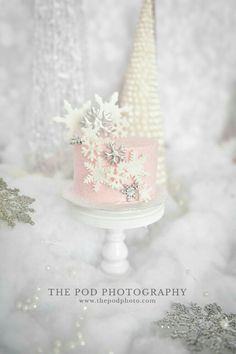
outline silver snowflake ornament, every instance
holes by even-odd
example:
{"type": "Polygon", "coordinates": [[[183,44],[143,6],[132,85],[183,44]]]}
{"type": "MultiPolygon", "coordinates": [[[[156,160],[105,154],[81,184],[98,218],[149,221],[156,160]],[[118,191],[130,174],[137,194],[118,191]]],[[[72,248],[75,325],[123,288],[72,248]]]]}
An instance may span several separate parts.
{"type": "Polygon", "coordinates": [[[27,223],[33,225],[34,223],[31,218],[30,213],[34,212],[34,209],[29,206],[36,200],[30,197],[22,195],[19,195],[19,190],[15,188],[13,189],[8,187],[6,182],[0,177],[0,222],[2,221],[6,222],[9,226],[14,227],[16,224],[16,222],[22,222],[27,223]]]}
{"type": "Polygon", "coordinates": [[[71,138],[70,143],[72,145],[78,144],[82,144],[82,140],[79,136],[75,136],[71,138]]]}
{"type": "Polygon", "coordinates": [[[122,193],[126,196],[126,201],[129,202],[133,199],[138,199],[139,192],[139,188],[137,182],[136,184],[135,182],[130,185],[125,184],[122,189],[121,192],[122,193]]]}
{"type": "Polygon", "coordinates": [[[220,306],[215,303],[204,306],[203,308],[194,303],[187,306],[179,303],[174,303],[172,306],[172,311],[168,312],[165,318],[156,322],[159,328],[163,330],[165,333],[173,338],[179,338],[183,340],[191,352],[199,352],[207,349],[216,354],[227,353],[236,353],[236,314],[224,314],[220,306]]]}
{"type": "Polygon", "coordinates": [[[113,142],[111,142],[106,145],[108,150],[104,151],[104,157],[111,165],[115,165],[122,161],[124,161],[125,157],[126,151],[125,147],[122,145],[118,146],[113,142]]]}
{"type": "Polygon", "coordinates": [[[87,110],[87,111],[84,115],[81,120],[81,127],[86,128],[90,128],[94,129],[97,133],[98,136],[102,134],[103,133],[111,133],[113,128],[112,125],[112,115],[110,112],[106,112],[102,109],[101,109],[99,105],[94,105],[94,106],[87,110]]]}

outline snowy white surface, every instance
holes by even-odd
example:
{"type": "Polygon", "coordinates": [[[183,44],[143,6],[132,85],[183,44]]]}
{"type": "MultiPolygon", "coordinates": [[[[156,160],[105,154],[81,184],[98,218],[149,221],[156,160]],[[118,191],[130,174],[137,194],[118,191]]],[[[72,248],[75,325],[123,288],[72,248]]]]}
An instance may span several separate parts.
{"type": "MultiPolygon", "coordinates": [[[[196,301],[201,304],[215,301],[221,305],[226,312],[236,312],[236,260],[235,253],[236,165],[235,112],[236,50],[234,39],[236,27],[236,6],[234,0],[199,0],[192,2],[185,0],[158,0],[158,59],[162,108],[166,126],[168,167],[170,178],[170,190],[165,216],[161,222],[146,229],[128,231],[128,241],[133,271],[125,277],[114,279],[105,276],[99,269],[100,253],[105,233],[81,224],[76,215],[76,209],[61,198],[61,191],[67,182],[59,177],[50,178],[37,174],[28,174],[24,168],[22,144],[22,134],[27,124],[24,113],[28,102],[28,97],[32,18],[31,1],[17,0],[0,0],[0,34],[0,107],[1,111],[0,130],[0,173],[11,186],[19,187],[22,192],[36,198],[34,219],[35,226],[20,224],[13,230],[1,224],[0,235],[0,354],[27,354],[36,353],[39,346],[43,348],[45,353],[52,354],[55,340],[69,341],[75,335],[75,322],[83,312],[83,307],[75,297],[49,298],[47,287],[158,287],[187,287],[186,298],[159,298],[157,304],[89,305],[81,328],[86,345],[67,352],[95,354],[145,354],[183,354],[188,353],[181,344],[154,334],[150,327],[151,322],[162,317],[172,301],[196,301]],[[23,312],[16,309],[17,303],[33,296],[37,287],[41,287],[38,309],[23,312]]],[[[90,84],[87,93],[111,94],[119,85],[125,68],[126,58],[140,1],[88,0],[86,11],[89,29],[90,84]]]]}

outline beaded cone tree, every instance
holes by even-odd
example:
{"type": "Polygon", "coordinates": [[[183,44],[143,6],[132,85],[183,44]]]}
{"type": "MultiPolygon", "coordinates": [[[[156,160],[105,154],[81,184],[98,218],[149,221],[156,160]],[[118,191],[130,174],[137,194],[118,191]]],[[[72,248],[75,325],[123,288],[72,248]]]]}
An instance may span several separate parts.
{"type": "Polygon", "coordinates": [[[158,156],[157,179],[158,185],[165,185],[166,179],[164,156],[164,142],[162,122],[160,111],[159,102],[156,63],[156,47],[155,24],[155,0],[143,0],[140,16],[136,31],[136,35],[133,46],[133,50],[120,97],[121,106],[130,106],[129,117],[131,124],[129,124],[129,135],[139,137],[153,137],[157,139],[158,143],[158,156]]]}

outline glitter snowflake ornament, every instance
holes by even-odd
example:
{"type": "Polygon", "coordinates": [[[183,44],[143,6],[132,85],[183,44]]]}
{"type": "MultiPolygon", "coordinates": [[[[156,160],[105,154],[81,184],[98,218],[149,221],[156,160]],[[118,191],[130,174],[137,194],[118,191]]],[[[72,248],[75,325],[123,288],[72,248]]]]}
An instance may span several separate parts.
{"type": "Polygon", "coordinates": [[[138,184],[134,182],[130,185],[124,185],[122,191],[121,189],[121,193],[123,193],[126,197],[126,201],[129,202],[134,199],[134,200],[138,198],[138,193],[139,189],[138,184]]]}
{"type": "Polygon", "coordinates": [[[191,352],[199,352],[207,349],[216,354],[231,353],[236,353],[236,314],[224,314],[220,306],[215,303],[204,306],[203,308],[194,303],[187,306],[179,303],[174,303],[172,306],[172,311],[167,313],[166,317],[156,322],[157,326],[173,338],[179,338],[184,341],[191,352]]]}
{"type": "Polygon", "coordinates": [[[0,177],[0,221],[6,222],[9,226],[14,227],[16,224],[16,222],[21,222],[28,223],[32,225],[34,224],[29,214],[30,213],[34,212],[34,210],[28,206],[36,200],[27,196],[23,196],[19,195],[19,190],[15,188],[13,189],[9,188],[4,180],[0,177]]]}
{"type": "Polygon", "coordinates": [[[125,148],[123,145],[117,146],[116,143],[112,142],[109,142],[107,145],[107,149],[108,150],[104,151],[104,157],[111,165],[115,165],[124,160],[125,158],[126,149],[125,148]]]}
{"type": "Polygon", "coordinates": [[[65,100],[64,103],[64,107],[65,113],[63,117],[58,116],[53,118],[54,121],[61,124],[65,125],[65,126],[67,130],[66,139],[69,140],[81,133],[81,129],[80,122],[85,113],[89,108],[91,104],[91,102],[89,101],[82,105],[81,109],[73,108],[70,104],[70,103],[65,100]]]}

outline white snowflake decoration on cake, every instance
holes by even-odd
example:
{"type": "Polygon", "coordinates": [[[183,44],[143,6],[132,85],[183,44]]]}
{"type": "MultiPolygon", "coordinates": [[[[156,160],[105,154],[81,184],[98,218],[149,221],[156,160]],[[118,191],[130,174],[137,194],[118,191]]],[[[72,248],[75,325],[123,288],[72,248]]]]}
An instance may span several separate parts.
{"type": "Polygon", "coordinates": [[[113,189],[120,191],[123,185],[130,182],[130,177],[126,172],[126,170],[119,169],[116,167],[112,166],[107,168],[106,167],[107,180],[107,184],[113,189]]]}
{"type": "Polygon", "coordinates": [[[85,161],[85,166],[89,173],[85,178],[83,182],[87,184],[91,183],[93,184],[93,188],[95,192],[98,192],[100,188],[101,184],[106,184],[107,179],[106,177],[106,173],[104,165],[103,160],[100,156],[96,159],[96,163],[86,162],[85,161]]]}
{"type": "Polygon", "coordinates": [[[119,163],[125,159],[125,155],[126,151],[125,147],[123,145],[117,146],[115,142],[110,142],[106,145],[107,149],[108,150],[104,151],[104,156],[107,161],[112,165],[115,165],[119,163]]]}
{"type": "Polygon", "coordinates": [[[127,165],[127,172],[131,175],[132,175],[138,179],[141,177],[144,177],[146,174],[145,167],[144,169],[144,164],[146,159],[147,158],[142,155],[139,155],[132,150],[128,161],[126,165],[127,165]]]}
{"type": "Polygon", "coordinates": [[[97,138],[107,136],[111,134],[115,137],[122,137],[127,135],[127,128],[129,124],[127,113],[131,110],[126,107],[119,107],[118,102],[119,95],[116,91],[111,97],[109,101],[104,101],[99,95],[95,95],[94,104],[89,100],[82,105],[79,109],[73,107],[66,101],[64,101],[64,107],[66,114],[62,117],[59,116],[54,118],[54,121],[65,125],[68,131],[66,137],[69,140],[78,135],[85,134],[87,130],[93,131],[97,138]]]}
{"type": "Polygon", "coordinates": [[[139,190],[139,200],[147,203],[148,202],[151,200],[151,194],[152,188],[147,186],[144,184],[139,190]]]}
{"type": "Polygon", "coordinates": [[[127,136],[127,129],[130,123],[127,114],[130,110],[130,108],[125,106],[121,108],[118,104],[119,95],[118,92],[116,92],[111,96],[110,101],[103,101],[101,97],[95,94],[95,98],[97,103],[102,111],[106,112],[111,114],[113,130],[112,131],[113,136],[118,137],[122,137],[127,136]]]}
{"type": "Polygon", "coordinates": [[[82,134],[83,138],[82,151],[83,156],[89,160],[90,161],[94,161],[100,152],[101,146],[101,139],[98,138],[95,131],[92,127],[87,127],[89,128],[82,128],[82,134]]]}
{"type": "Polygon", "coordinates": [[[83,116],[90,106],[92,102],[88,101],[89,102],[84,103],[80,109],[74,108],[65,100],[64,103],[65,115],[62,117],[58,116],[53,118],[54,121],[65,125],[67,129],[66,139],[70,141],[74,136],[82,135],[81,134],[81,127],[80,122],[83,116]]]}
{"type": "Polygon", "coordinates": [[[142,185],[142,183],[143,177],[147,175],[147,173],[145,169],[145,159],[142,155],[138,155],[132,150],[131,149],[129,158],[127,160],[120,162],[117,166],[116,173],[120,175],[121,176],[130,176],[136,182],[140,185],[142,185]]]}
{"type": "Polygon", "coordinates": [[[112,115],[110,112],[106,112],[102,110],[98,104],[96,104],[96,105],[88,109],[88,110],[84,115],[81,120],[81,126],[86,129],[88,128],[92,128],[98,137],[102,134],[111,133],[112,131],[112,115]]]}
{"type": "Polygon", "coordinates": [[[118,102],[118,94],[116,91],[111,97],[109,101],[104,101],[99,95],[95,95],[95,103],[92,105],[90,101],[89,102],[88,109],[83,111],[83,114],[80,120],[80,126],[85,130],[91,128],[93,129],[97,137],[101,137],[108,136],[111,134],[116,137],[120,137],[125,135],[125,131],[129,124],[126,114],[129,110],[124,107],[119,107],[118,102]]]}

